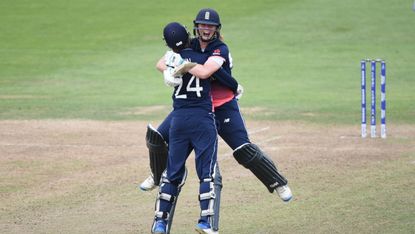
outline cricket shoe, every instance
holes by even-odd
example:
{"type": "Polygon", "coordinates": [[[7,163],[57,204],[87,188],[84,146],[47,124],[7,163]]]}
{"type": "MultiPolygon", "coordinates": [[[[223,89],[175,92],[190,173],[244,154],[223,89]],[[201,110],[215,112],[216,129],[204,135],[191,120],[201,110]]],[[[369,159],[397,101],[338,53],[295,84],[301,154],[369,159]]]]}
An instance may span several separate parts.
{"type": "Polygon", "coordinates": [[[150,191],[157,187],[154,182],[154,179],[152,175],[150,175],[150,176],[145,179],[147,180],[145,180],[141,183],[139,187],[140,187],[141,190],[146,191],[150,191]]]}
{"type": "Polygon", "coordinates": [[[157,220],[152,230],[152,234],[166,234],[166,221],[162,220],[157,220]]]}
{"type": "Polygon", "coordinates": [[[282,185],[284,186],[279,186],[275,189],[280,198],[285,202],[289,202],[292,198],[293,197],[292,194],[291,189],[287,186],[289,185],[282,185]]]}
{"type": "Polygon", "coordinates": [[[212,229],[209,223],[203,222],[201,222],[196,225],[196,229],[195,230],[200,234],[217,234],[220,232],[216,231],[212,230],[212,229]]]}

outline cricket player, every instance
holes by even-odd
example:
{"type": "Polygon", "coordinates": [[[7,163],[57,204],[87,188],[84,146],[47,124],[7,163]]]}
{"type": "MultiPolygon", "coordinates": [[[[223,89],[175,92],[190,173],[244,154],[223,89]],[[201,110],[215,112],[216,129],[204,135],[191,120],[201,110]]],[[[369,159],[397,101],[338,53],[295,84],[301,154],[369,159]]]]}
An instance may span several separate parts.
{"type": "MultiPolygon", "coordinates": [[[[167,168],[165,174],[161,179],[159,193],[156,200],[156,204],[155,221],[152,227],[152,232],[158,234],[163,234],[168,232],[168,228],[170,213],[179,193],[180,187],[183,183],[183,179],[186,175],[185,163],[191,151],[195,150],[195,160],[197,174],[200,182],[199,193],[199,197],[201,213],[195,229],[200,233],[215,233],[211,228],[209,219],[213,214],[213,208],[215,200],[215,195],[213,185],[213,177],[217,156],[217,133],[211,94],[211,82],[208,78],[214,73],[201,65],[198,70],[205,73],[198,77],[188,73],[181,74],[181,83],[175,86],[172,97],[173,101],[173,110],[171,114],[171,119],[169,131],[169,138],[167,168]]],[[[185,27],[178,23],[174,22],[165,26],[163,33],[167,45],[175,52],[179,53],[181,58],[197,63],[203,64],[207,60],[207,56],[193,51],[190,47],[189,35],[185,27]]]]}
{"type": "MultiPolygon", "coordinates": [[[[234,150],[233,154],[238,163],[249,169],[264,185],[270,193],[276,192],[283,201],[287,202],[292,199],[292,192],[288,186],[288,182],[284,176],[279,172],[271,159],[256,145],[250,142],[242,115],[241,115],[237,101],[243,93],[243,89],[239,86],[236,93],[229,88],[217,81],[212,81],[212,95],[216,121],[218,125],[218,133],[225,142],[234,150]]],[[[220,31],[221,27],[221,22],[218,14],[214,9],[206,8],[199,11],[194,21],[194,35],[197,37],[190,41],[193,49],[207,55],[210,68],[220,68],[231,74],[232,62],[228,47],[221,39],[220,31]]],[[[169,143],[169,134],[168,130],[172,120],[168,116],[159,127],[157,130],[149,126],[146,138],[150,156],[150,165],[152,173],[140,186],[141,189],[146,191],[151,190],[158,184],[160,176],[165,167],[163,162],[167,160],[167,146],[169,143]],[[151,137],[157,134],[161,135],[155,140],[151,137]]],[[[214,231],[218,230],[220,196],[220,190],[222,186],[220,172],[217,166],[214,182],[216,196],[214,221],[212,224],[214,231]]],[[[188,71],[197,76],[199,65],[197,65],[188,71]]]]}

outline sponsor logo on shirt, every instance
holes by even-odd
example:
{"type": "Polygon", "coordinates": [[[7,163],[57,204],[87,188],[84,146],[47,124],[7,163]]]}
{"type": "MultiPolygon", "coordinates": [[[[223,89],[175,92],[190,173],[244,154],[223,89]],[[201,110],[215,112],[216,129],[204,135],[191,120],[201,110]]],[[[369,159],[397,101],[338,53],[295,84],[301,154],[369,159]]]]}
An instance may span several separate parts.
{"type": "Polygon", "coordinates": [[[216,49],[214,50],[212,55],[220,55],[221,52],[220,49],[216,49]]]}

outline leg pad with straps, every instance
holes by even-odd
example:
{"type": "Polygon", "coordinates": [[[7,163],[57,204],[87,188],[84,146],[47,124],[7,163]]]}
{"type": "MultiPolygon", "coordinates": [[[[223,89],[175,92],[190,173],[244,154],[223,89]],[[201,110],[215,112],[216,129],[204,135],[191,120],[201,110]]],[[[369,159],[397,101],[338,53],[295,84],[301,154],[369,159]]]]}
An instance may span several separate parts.
{"type": "Polygon", "coordinates": [[[282,175],[278,171],[275,165],[272,160],[259,149],[259,147],[254,144],[248,143],[250,144],[245,144],[235,150],[233,154],[238,163],[249,169],[266,187],[271,193],[274,191],[276,186],[282,186],[287,184],[287,179],[282,175]]]}
{"type": "Polygon", "coordinates": [[[168,147],[165,141],[160,133],[154,128],[149,124],[147,127],[146,140],[146,144],[149,150],[149,158],[151,171],[153,175],[155,185],[159,185],[160,183],[161,176],[163,172],[166,168],[168,155],[168,147]]]}
{"type": "Polygon", "coordinates": [[[156,200],[155,209],[155,217],[153,222],[152,231],[158,219],[163,219],[167,221],[166,233],[169,234],[173,220],[175,210],[178,198],[180,194],[181,190],[185,183],[188,173],[186,168],[183,175],[181,180],[178,185],[173,184],[167,179],[167,175],[165,170],[162,174],[161,183],[159,189],[159,193],[156,200]]]}
{"type": "Polygon", "coordinates": [[[214,207],[215,209],[215,200],[216,196],[214,186],[213,178],[206,178],[201,181],[200,182],[199,195],[199,199],[201,211],[200,215],[202,221],[202,218],[205,222],[212,223],[211,221],[212,216],[214,216],[215,212],[214,207]]]}

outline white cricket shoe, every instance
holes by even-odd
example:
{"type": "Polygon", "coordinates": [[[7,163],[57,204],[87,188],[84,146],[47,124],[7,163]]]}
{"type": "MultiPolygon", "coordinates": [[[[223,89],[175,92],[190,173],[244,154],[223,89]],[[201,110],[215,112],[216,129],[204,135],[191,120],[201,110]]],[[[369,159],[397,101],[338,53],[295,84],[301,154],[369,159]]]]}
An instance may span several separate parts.
{"type": "Polygon", "coordinates": [[[141,186],[139,186],[141,190],[146,191],[150,191],[157,187],[154,182],[154,179],[152,175],[151,175],[145,179],[140,185],[141,186]]]}
{"type": "Polygon", "coordinates": [[[277,188],[275,189],[280,198],[285,202],[289,202],[292,198],[293,197],[292,194],[291,189],[287,186],[289,185],[286,185],[282,186],[275,187],[277,188]]]}
{"type": "Polygon", "coordinates": [[[201,222],[203,223],[198,223],[195,230],[200,234],[217,234],[220,232],[212,230],[209,224],[207,223],[201,222]]]}

